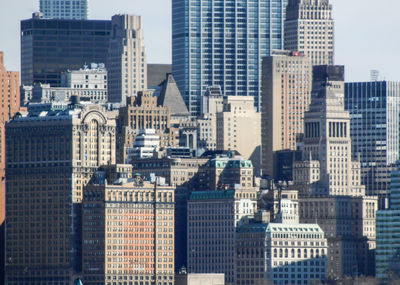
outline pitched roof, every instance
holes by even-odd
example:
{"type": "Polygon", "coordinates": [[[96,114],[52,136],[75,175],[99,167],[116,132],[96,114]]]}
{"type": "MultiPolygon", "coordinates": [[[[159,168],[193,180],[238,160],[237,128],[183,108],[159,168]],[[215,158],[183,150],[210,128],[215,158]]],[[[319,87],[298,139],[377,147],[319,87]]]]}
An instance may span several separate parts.
{"type": "Polygon", "coordinates": [[[161,91],[159,94],[157,102],[159,106],[160,105],[171,108],[171,115],[190,115],[179,90],[175,80],[171,73],[167,73],[167,77],[160,85],[161,91]]]}

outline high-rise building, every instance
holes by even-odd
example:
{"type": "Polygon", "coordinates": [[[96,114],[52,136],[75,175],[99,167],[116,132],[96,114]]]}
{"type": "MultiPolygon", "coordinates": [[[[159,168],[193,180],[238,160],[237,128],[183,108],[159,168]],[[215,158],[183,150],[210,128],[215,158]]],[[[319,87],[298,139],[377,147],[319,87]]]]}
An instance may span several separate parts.
{"type": "Polygon", "coordinates": [[[390,190],[390,173],[394,169],[393,165],[399,158],[399,123],[400,101],[400,82],[378,81],[374,82],[363,82],[345,83],[345,107],[350,113],[351,119],[350,124],[353,154],[360,158],[361,166],[361,176],[362,182],[366,187],[366,191],[367,195],[377,195],[380,199],[379,209],[385,209],[388,205],[388,197],[390,190]]]}
{"type": "Polygon", "coordinates": [[[86,20],[88,16],[88,0],[75,0],[71,1],[49,0],[40,0],[40,12],[43,13],[44,17],[50,19],[67,19],[86,20]]]}
{"type": "Polygon", "coordinates": [[[105,63],[107,59],[111,27],[111,21],[107,20],[75,20],[53,19],[44,19],[42,14],[38,13],[34,13],[31,19],[21,21],[21,77],[22,85],[32,85],[38,83],[47,83],[54,87],[59,87],[61,84],[61,73],[70,70],[78,70],[83,66],[92,62],[101,63],[105,63]]]}
{"type": "Polygon", "coordinates": [[[131,15],[113,15],[111,23],[112,29],[111,33],[107,64],[108,76],[109,102],[116,103],[126,104],[126,97],[132,96],[136,96],[137,92],[147,89],[147,66],[141,16],[131,15]]]}
{"type": "Polygon", "coordinates": [[[284,47],[288,50],[298,51],[309,57],[314,65],[334,65],[334,22],[332,12],[332,6],[328,0],[290,0],[287,6],[284,30],[284,47]]]}
{"type": "Polygon", "coordinates": [[[253,188],[248,189],[225,190],[213,191],[195,191],[191,193],[188,201],[187,214],[188,223],[187,230],[188,235],[187,240],[188,268],[187,266],[188,273],[225,273],[225,280],[226,284],[236,284],[235,279],[235,234],[236,228],[240,223],[241,219],[248,216],[253,216],[257,209],[257,191],[253,188]]]}
{"type": "Polygon", "coordinates": [[[301,55],[297,52],[281,51],[275,53],[271,56],[264,58],[262,64],[262,97],[263,103],[261,112],[262,116],[262,174],[275,177],[278,172],[274,168],[275,152],[283,150],[296,150],[296,138],[297,134],[303,133],[304,119],[304,113],[308,110],[311,99],[312,73],[312,67],[310,59],[301,55]]]}
{"type": "Polygon", "coordinates": [[[301,143],[302,160],[294,162],[294,181],[298,188],[304,192],[321,195],[336,195],[365,196],[365,186],[361,184],[360,162],[353,159],[352,148],[352,142],[350,134],[350,113],[344,109],[344,89],[337,89],[335,85],[327,84],[324,88],[320,88],[317,92],[313,92],[312,98],[309,110],[304,114],[304,136],[301,143]]]}
{"type": "Polygon", "coordinates": [[[197,116],[200,112],[200,101],[209,86],[220,85],[222,89],[222,93],[228,96],[236,95],[254,97],[254,102],[257,109],[261,110],[261,59],[269,55],[273,49],[283,49],[283,30],[286,6],[287,0],[257,0],[253,1],[245,0],[222,0],[218,1],[210,0],[205,1],[195,0],[172,0],[172,70],[190,113],[197,116]]]}
{"type": "Polygon", "coordinates": [[[118,180],[114,183],[108,185],[103,176],[85,187],[82,214],[83,219],[82,223],[83,280],[84,284],[115,284],[174,285],[174,201],[174,188],[144,181],[139,176],[132,180],[118,180]]]}
{"type": "Polygon", "coordinates": [[[20,105],[20,90],[19,86],[20,82],[20,76],[19,72],[13,71],[7,71],[4,65],[4,56],[3,52],[0,52],[0,99],[1,103],[0,110],[0,284],[4,284],[4,274],[5,246],[4,248],[5,243],[4,239],[5,229],[5,193],[6,186],[5,179],[6,156],[5,123],[14,116],[14,114],[18,112],[20,105]]]}
{"type": "Polygon", "coordinates": [[[400,176],[400,163],[397,161],[396,170],[392,171],[391,177],[390,194],[390,204],[389,209],[378,211],[376,217],[376,277],[384,284],[390,279],[391,275],[390,268],[389,268],[391,260],[393,260],[400,250],[400,176]]]}
{"type": "Polygon", "coordinates": [[[81,275],[81,204],[83,196],[83,188],[90,180],[100,165],[115,164],[116,112],[105,110],[101,105],[87,105],[82,106],[74,105],[64,111],[52,112],[43,112],[38,116],[31,116],[25,113],[15,118],[6,125],[7,162],[6,167],[7,201],[6,210],[7,214],[6,225],[6,284],[71,284],[81,275]]]}
{"type": "Polygon", "coordinates": [[[250,159],[253,163],[257,173],[259,172],[261,161],[261,113],[256,111],[254,107],[254,98],[249,96],[228,96],[223,99],[223,108],[222,112],[217,112],[216,117],[217,134],[216,141],[216,149],[221,150],[236,150],[246,159],[250,159]]]}
{"type": "MultiPolygon", "coordinates": [[[[311,105],[304,117],[304,134],[299,143],[301,156],[294,161],[293,172],[294,187],[298,189],[300,194],[300,221],[307,223],[316,221],[325,233],[329,245],[328,274],[329,279],[341,278],[341,276],[358,274],[369,275],[373,273],[373,251],[375,247],[375,214],[377,210],[377,196],[365,196],[365,186],[361,184],[360,162],[353,157],[350,127],[350,113],[344,109],[344,96],[343,81],[336,81],[334,77],[329,77],[329,73],[322,72],[317,80],[323,85],[317,87],[316,82],[312,94],[311,105]]],[[[339,71],[343,68],[332,68],[339,71]]],[[[327,71],[325,66],[320,69],[327,71]]]]}

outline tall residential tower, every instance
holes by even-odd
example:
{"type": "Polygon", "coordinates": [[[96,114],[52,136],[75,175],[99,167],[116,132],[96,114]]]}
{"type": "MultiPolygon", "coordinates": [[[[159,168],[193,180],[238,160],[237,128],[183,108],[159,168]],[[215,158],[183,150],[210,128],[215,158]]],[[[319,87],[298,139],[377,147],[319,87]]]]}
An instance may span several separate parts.
{"type": "Polygon", "coordinates": [[[284,45],[287,50],[299,51],[311,58],[313,65],[334,65],[334,21],[332,15],[332,6],[329,2],[329,0],[289,0],[286,13],[285,28],[285,40],[284,45]]]}
{"type": "Polygon", "coordinates": [[[260,90],[261,74],[261,59],[270,54],[272,49],[283,49],[283,25],[287,0],[172,0],[172,68],[174,76],[191,114],[200,114],[200,101],[209,86],[221,85],[223,95],[253,96],[256,108],[260,110],[261,106],[260,90]]]}

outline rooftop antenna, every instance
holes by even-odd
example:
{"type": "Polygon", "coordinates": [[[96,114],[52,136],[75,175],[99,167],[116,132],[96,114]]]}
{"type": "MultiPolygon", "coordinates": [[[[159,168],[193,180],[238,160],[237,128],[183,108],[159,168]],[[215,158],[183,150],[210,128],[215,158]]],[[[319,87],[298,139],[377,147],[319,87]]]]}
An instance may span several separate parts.
{"type": "Polygon", "coordinates": [[[370,73],[371,81],[378,81],[379,77],[379,71],[377,70],[371,70],[370,73]]]}

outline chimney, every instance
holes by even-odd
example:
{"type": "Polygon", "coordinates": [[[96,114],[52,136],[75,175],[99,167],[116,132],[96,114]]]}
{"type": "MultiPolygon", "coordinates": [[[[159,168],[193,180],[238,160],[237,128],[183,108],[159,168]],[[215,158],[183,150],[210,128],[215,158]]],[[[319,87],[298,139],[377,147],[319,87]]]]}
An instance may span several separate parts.
{"type": "Polygon", "coordinates": [[[4,55],[3,51],[0,51],[0,67],[3,66],[4,66],[4,55]]]}

